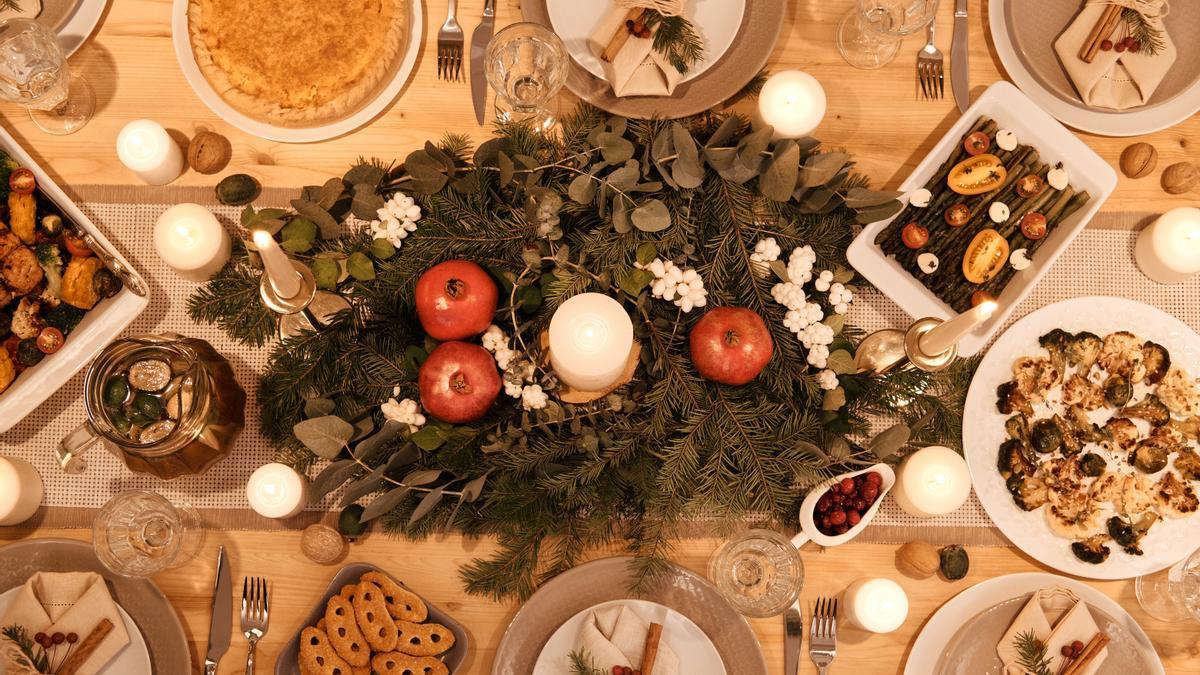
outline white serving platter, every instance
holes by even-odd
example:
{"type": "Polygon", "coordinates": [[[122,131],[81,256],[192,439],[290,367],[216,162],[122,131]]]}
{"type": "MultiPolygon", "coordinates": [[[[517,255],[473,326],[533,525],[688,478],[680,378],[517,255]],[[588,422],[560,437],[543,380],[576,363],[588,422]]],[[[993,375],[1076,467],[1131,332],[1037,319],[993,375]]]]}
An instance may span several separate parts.
{"type": "MultiPolygon", "coordinates": [[[[1001,129],[1014,130],[1020,143],[1033,146],[1039,153],[1042,161],[1052,165],[1061,162],[1068,172],[1073,186],[1090,194],[1091,198],[1086,205],[1052,231],[1034,256],[1031,267],[1015,274],[998,298],[999,309],[988,321],[959,341],[959,356],[971,356],[981,350],[1103,205],[1117,186],[1117,175],[1113,168],[1091,148],[1009,82],[997,82],[985,91],[899,187],[905,194],[924,186],[980,117],[985,116],[995,120],[1001,129]]],[[[948,319],[957,313],[874,243],[876,235],[892,222],[894,218],[867,225],[849,247],[846,257],[852,266],[914,319],[929,317],[948,319]]]]}

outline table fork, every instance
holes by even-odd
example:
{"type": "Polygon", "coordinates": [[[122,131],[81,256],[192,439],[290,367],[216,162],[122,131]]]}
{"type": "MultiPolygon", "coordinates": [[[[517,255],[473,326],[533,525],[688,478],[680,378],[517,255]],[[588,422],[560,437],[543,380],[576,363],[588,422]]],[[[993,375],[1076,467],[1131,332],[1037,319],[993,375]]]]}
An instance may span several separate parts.
{"type": "Polygon", "coordinates": [[[241,626],[245,637],[249,644],[246,663],[246,675],[253,675],[255,666],[255,656],[257,643],[267,632],[269,624],[269,607],[267,581],[261,577],[245,577],[244,582],[241,609],[241,626]]]}
{"type": "Polygon", "coordinates": [[[814,608],[810,625],[810,641],[809,654],[812,661],[817,667],[820,675],[827,675],[829,666],[836,656],[837,630],[837,600],[829,598],[819,598],[814,608]]]}
{"type": "Polygon", "coordinates": [[[456,81],[460,80],[464,43],[464,34],[456,19],[457,0],[449,0],[448,16],[438,33],[437,52],[438,74],[439,79],[456,81]]]}
{"type": "Polygon", "coordinates": [[[927,100],[942,99],[944,94],[944,58],[942,53],[935,45],[935,27],[932,21],[927,28],[928,42],[919,52],[917,59],[917,75],[923,99],[927,100]]]}

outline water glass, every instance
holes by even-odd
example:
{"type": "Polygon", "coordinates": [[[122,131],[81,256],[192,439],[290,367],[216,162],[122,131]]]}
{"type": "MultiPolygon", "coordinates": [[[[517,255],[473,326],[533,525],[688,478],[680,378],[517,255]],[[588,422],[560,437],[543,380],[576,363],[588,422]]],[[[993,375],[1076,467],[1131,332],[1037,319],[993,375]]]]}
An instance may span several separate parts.
{"type": "Polygon", "coordinates": [[[183,565],[194,556],[203,543],[203,528],[198,513],[188,505],[176,505],[157,493],[137,490],[120,492],[103,506],[96,518],[93,527],[93,546],[98,558],[111,572],[128,577],[148,577],[169,568],[183,565]]]}
{"type": "Polygon", "coordinates": [[[1186,559],[1164,570],[1138,577],[1135,582],[1135,594],[1142,608],[1151,616],[1165,622],[1200,621],[1200,549],[1197,549],[1186,559]]]}
{"type": "Polygon", "coordinates": [[[25,106],[28,110],[34,123],[45,132],[57,135],[66,135],[79,130],[91,119],[95,106],[94,94],[85,80],[71,75],[66,62],[66,58],[57,36],[51,29],[32,19],[15,18],[0,21],[0,98],[25,106]]]}
{"type": "Polygon", "coordinates": [[[709,562],[709,577],[730,603],[744,615],[760,618],[778,615],[798,600],[804,577],[804,568],[799,552],[788,539],[773,531],[762,529],[752,529],[726,542],[716,552],[709,562]]]}
{"type": "Polygon", "coordinates": [[[894,60],[904,37],[922,30],[935,19],[939,0],[857,0],[856,5],[840,22],[836,37],[839,52],[850,65],[865,69],[879,68],[894,60]]]}
{"type": "Polygon", "coordinates": [[[568,56],[564,43],[555,33],[536,23],[524,22],[511,25],[497,33],[490,42],[486,54],[486,69],[488,82],[497,93],[496,100],[497,117],[503,122],[526,121],[539,131],[548,131],[557,119],[549,104],[564,84],[567,76],[568,56]]]}

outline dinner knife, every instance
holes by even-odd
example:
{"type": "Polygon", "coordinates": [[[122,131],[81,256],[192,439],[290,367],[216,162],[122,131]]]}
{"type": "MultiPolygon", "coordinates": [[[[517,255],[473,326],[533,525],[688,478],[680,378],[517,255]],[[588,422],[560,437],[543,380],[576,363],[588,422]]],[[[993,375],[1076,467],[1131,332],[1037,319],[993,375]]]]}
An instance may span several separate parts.
{"type": "Polygon", "coordinates": [[[797,675],[801,651],[802,635],[802,621],[799,606],[799,600],[784,611],[785,637],[785,650],[784,654],[785,664],[784,675],[797,675]]]}
{"type": "Polygon", "coordinates": [[[205,662],[205,675],[216,675],[218,663],[230,646],[232,625],[232,582],[226,554],[223,545],[219,549],[216,577],[212,600],[212,609],[207,652],[205,662]]]}
{"type": "Polygon", "coordinates": [[[480,23],[475,29],[472,35],[470,58],[470,72],[472,96],[477,121],[480,125],[484,124],[488,84],[486,78],[486,54],[488,45],[493,35],[495,11],[495,0],[485,0],[483,15],[480,23]]]}
{"type": "Polygon", "coordinates": [[[954,15],[954,27],[951,51],[951,64],[952,88],[955,100],[960,110],[965,112],[970,105],[969,60],[968,35],[969,31],[967,6],[969,0],[957,0],[954,15]]]}

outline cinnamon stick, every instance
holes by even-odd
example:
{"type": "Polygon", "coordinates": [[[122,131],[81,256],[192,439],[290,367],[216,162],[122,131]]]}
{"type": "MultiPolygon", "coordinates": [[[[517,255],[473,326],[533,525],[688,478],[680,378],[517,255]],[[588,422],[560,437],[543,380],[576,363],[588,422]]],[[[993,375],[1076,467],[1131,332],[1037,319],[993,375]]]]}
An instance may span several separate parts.
{"type": "Polygon", "coordinates": [[[1116,5],[1108,5],[1103,12],[1082,46],[1078,57],[1086,63],[1091,63],[1100,49],[1102,42],[1110,36],[1115,29],[1121,17],[1123,7],[1116,5]]]}
{"type": "Polygon", "coordinates": [[[56,671],[57,675],[75,675],[78,670],[96,650],[113,629],[113,625],[109,619],[103,619],[75,648],[56,671]]]}
{"type": "Polygon", "coordinates": [[[654,666],[656,661],[663,629],[663,625],[656,623],[651,623],[647,635],[643,652],[643,658],[640,671],[643,675],[652,675],[654,666]]]}
{"type": "Polygon", "coordinates": [[[605,62],[611,62],[625,45],[631,35],[631,31],[628,27],[628,22],[639,23],[646,10],[644,7],[637,7],[628,10],[625,19],[621,21],[617,31],[602,52],[601,57],[605,62]]]}
{"type": "Polygon", "coordinates": [[[1063,673],[1063,675],[1076,675],[1080,672],[1097,657],[1100,652],[1106,647],[1110,640],[1109,636],[1101,632],[1096,634],[1086,646],[1079,656],[1074,659],[1063,673]]]}

